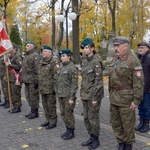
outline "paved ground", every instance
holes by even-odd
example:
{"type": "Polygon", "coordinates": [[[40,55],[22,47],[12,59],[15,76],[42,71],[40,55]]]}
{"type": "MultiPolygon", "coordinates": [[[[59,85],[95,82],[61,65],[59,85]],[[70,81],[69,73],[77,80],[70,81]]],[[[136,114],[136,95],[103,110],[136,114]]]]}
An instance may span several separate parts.
{"type": "MultiPolygon", "coordinates": [[[[59,104],[57,109],[58,115],[58,121],[57,128],[56,128],[49,130],[44,129],[46,128],[41,128],[40,125],[42,123],[46,120],[45,119],[42,106],[41,105],[39,110],[40,114],[40,117],[36,119],[30,120],[24,117],[25,114],[29,112],[29,108],[24,96],[24,92],[22,92],[22,100],[23,104],[22,108],[22,112],[17,114],[12,114],[8,113],[8,109],[6,110],[2,108],[4,107],[0,107],[0,150],[56,150],[88,150],[87,146],[86,148],[81,146],[81,142],[87,140],[88,136],[87,132],[85,129],[83,121],[83,116],[81,115],[82,111],[82,106],[81,102],[77,99],[77,104],[75,110],[76,125],[75,134],[75,138],[71,140],[67,141],[64,141],[64,140],[60,138],[60,134],[62,133],[65,128],[64,124],[60,116],[59,108],[59,104]]],[[[101,146],[96,149],[101,150],[116,150],[116,147],[117,143],[112,131],[109,116],[109,100],[107,88],[107,84],[105,84],[105,96],[102,102],[100,113],[101,125],[101,133],[99,138],[101,143],[101,146]]],[[[150,143],[150,136],[149,132],[144,134],[136,134],[136,137],[137,141],[134,145],[134,146],[133,150],[150,150],[150,146],[147,145],[147,143],[150,143]]]]}

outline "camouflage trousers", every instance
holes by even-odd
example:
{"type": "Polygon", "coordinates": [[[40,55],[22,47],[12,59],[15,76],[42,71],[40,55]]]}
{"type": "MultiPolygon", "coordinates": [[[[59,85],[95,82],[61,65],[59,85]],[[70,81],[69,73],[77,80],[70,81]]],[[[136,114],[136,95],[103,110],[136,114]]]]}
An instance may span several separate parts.
{"type": "Polygon", "coordinates": [[[12,100],[12,103],[13,107],[18,108],[20,108],[22,106],[21,97],[21,85],[15,85],[15,83],[10,82],[10,88],[12,100]]]}
{"type": "Polygon", "coordinates": [[[57,119],[56,106],[56,98],[54,94],[45,94],[40,96],[42,96],[42,104],[44,109],[46,120],[47,118],[47,122],[48,120],[50,124],[56,124],[57,123],[57,119]]]}
{"type": "Polygon", "coordinates": [[[99,136],[100,131],[100,127],[99,112],[101,104],[101,100],[96,103],[98,104],[94,107],[93,108],[92,101],[90,100],[82,100],[83,104],[83,109],[84,119],[84,123],[87,130],[89,134],[92,134],[96,136],[99,136]]]}
{"type": "Polygon", "coordinates": [[[39,107],[39,93],[37,88],[36,90],[33,83],[25,83],[25,92],[26,98],[30,107],[33,109],[38,109],[39,107]]]}
{"type": "Polygon", "coordinates": [[[119,143],[123,143],[121,142],[132,144],[135,140],[134,129],[135,131],[135,111],[133,111],[130,109],[130,105],[124,106],[118,106],[111,104],[110,105],[110,116],[113,130],[118,142],[119,143]]]}
{"type": "Polygon", "coordinates": [[[8,85],[6,80],[2,79],[1,81],[2,91],[4,95],[4,97],[7,101],[8,99],[8,85]]]}
{"type": "Polygon", "coordinates": [[[76,102],[74,102],[70,107],[69,101],[69,97],[59,97],[58,100],[59,100],[60,108],[61,116],[66,126],[70,128],[74,128],[75,127],[75,123],[74,110],[76,102]]]}

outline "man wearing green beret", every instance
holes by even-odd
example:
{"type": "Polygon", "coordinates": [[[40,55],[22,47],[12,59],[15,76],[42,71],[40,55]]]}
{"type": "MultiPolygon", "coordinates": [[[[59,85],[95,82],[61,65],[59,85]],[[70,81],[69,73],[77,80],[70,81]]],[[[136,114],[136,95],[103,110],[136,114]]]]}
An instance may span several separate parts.
{"type": "Polygon", "coordinates": [[[81,49],[82,48],[84,52],[81,63],[82,70],[81,75],[82,73],[82,81],[81,86],[80,95],[83,105],[84,123],[87,130],[90,135],[90,138],[86,141],[82,143],[82,146],[88,146],[89,148],[89,150],[92,150],[100,146],[99,138],[100,130],[99,112],[101,103],[101,101],[104,95],[103,80],[103,66],[101,58],[96,52],[95,49],[95,45],[92,39],[90,38],[86,38],[82,41],[81,45],[81,49]]]}
{"type": "Polygon", "coordinates": [[[139,104],[140,104],[143,94],[143,89],[144,81],[142,67],[136,55],[131,51],[128,38],[121,36],[117,36],[113,39],[113,43],[115,52],[115,56],[112,61],[108,66],[109,71],[107,75],[109,76],[109,91],[110,97],[109,95],[110,101],[110,115],[112,127],[118,143],[117,150],[132,150],[132,145],[135,140],[135,135],[134,131],[135,127],[135,111],[139,104]]]}
{"type": "Polygon", "coordinates": [[[23,58],[22,67],[21,82],[25,84],[25,92],[26,98],[30,107],[31,107],[31,111],[27,114],[24,116],[27,117],[29,119],[33,119],[39,117],[38,111],[39,105],[39,100],[38,83],[38,67],[39,65],[40,55],[37,53],[35,43],[28,41],[30,42],[26,42],[26,55],[24,59],[23,58]]]}
{"type": "Polygon", "coordinates": [[[54,58],[53,55],[52,48],[48,46],[42,46],[41,48],[42,58],[40,61],[39,65],[38,74],[39,92],[41,94],[42,98],[42,102],[45,114],[46,120],[45,122],[41,124],[41,126],[46,128],[47,129],[51,129],[56,127],[57,123],[56,103],[55,89],[55,85],[57,69],[59,68],[59,64],[58,59],[54,58]]]}

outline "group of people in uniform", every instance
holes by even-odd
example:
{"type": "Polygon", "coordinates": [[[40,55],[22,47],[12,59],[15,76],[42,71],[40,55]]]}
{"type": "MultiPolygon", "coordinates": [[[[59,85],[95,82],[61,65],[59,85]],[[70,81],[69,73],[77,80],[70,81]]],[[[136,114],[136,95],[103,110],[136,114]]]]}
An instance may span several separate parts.
{"type": "MultiPolygon", "coordinates": [[[[118,143],[117,150],[132,150],[132,146],[135,139],[135,111],[139,104],[140,123],[136,129],[138,131],[148,131],[149,128],[150,98],[150,45],[145,42],[140,42],[138,46],[139,50],[138,58],[130,48],[130,44],[128,38],[121,36],[117,36],[113,39],[113,43],[115,52],[115,56],[110,64],[104,67],[101,57],[96,51],[94,41],[90,38],[85,38],[81,43],[81,47],[83,50],[83,55],[81,59],[81,73],[82,79],[80,93],[80,99],[83,104],[83,113],[85,126],[90,138],[80,144],[83,146],[88,146],[88,150],[93,150],[100,146],[99,136],[100,134],[100,126],[99,113],[102,99],[104,96],[103,75],[108,76],[109,80],[110,115],[112,127],[118,143]],[[146,77],[144,83],[144,75],[146,77]]],[[[4,61],[2,56],[0,63],[0,74],[2,86],[2,90],[4,94],[5,101],[0,106],[4,106],[5,109],[9,107],[7,87],[6,84],[7,78],[4,70],[7,66],[9,70],[10,83],[13,109],[12,109],[11,113],[16,113],[21,112],[21,84],[24,83],[25,87],[25,95],[28,103],[31,109],[29,113],[24,116],[29,119],[33,119],[39,117],[38,111],[39,105],[39,94],[41,95],[45,116],[45,120],[40,126],[50,129],[57,127],[57,122],[56,101],[58,100],[60,107],[60,114],[66,127],[65,131],[59,136],[65,140],[69,140],[75,137],[74,131],[75,129],[75,123],[74,110],[76,103],[76,95],[78,88],[78,69],[73,62],[71,50],[67,49],[61,50],[59,54],[61,59],[53,55],[53,49],[49,46],[41,46],[41,55],[38,54],[35,43],[31,42],[26,42],[26,55],[22,61],[20,57],[17,53],[17,47],[14,43],[14,50],[9,53],[9,61],[4,61]]]]}

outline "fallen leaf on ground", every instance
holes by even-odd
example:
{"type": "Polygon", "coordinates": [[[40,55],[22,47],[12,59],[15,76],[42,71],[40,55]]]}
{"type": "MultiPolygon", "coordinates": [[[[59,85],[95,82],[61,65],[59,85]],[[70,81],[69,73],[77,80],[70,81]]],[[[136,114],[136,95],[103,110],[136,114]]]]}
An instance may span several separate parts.
{"type": "Polygon", "coordinates": [[[21,148],[28,148],[30,146],[26,144],[25,144],[21,146],[23,147],[21,148]]]}

